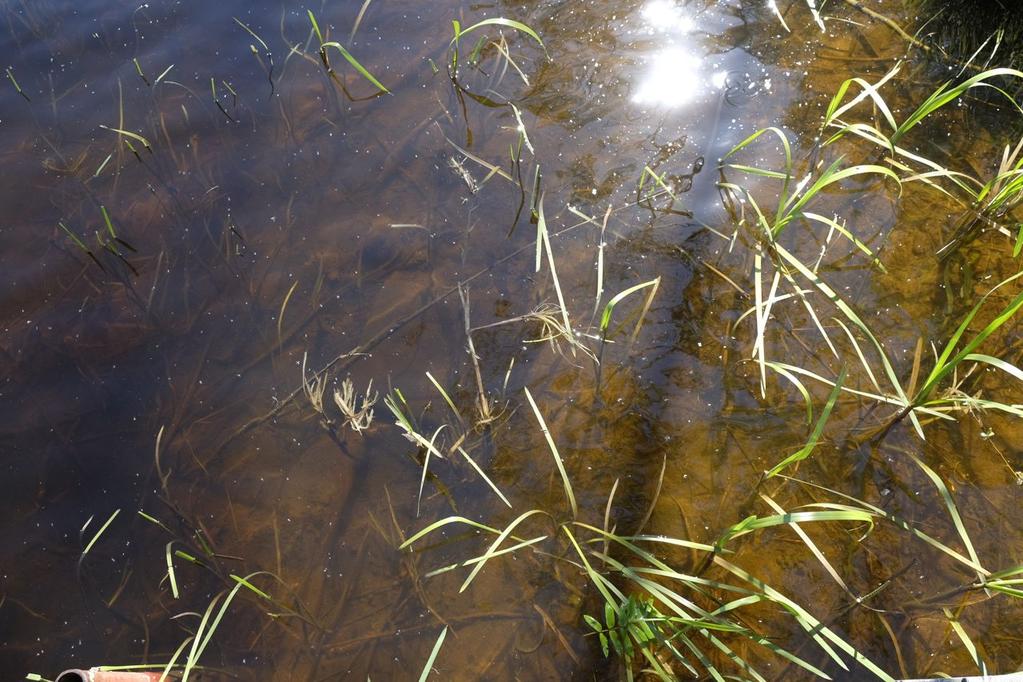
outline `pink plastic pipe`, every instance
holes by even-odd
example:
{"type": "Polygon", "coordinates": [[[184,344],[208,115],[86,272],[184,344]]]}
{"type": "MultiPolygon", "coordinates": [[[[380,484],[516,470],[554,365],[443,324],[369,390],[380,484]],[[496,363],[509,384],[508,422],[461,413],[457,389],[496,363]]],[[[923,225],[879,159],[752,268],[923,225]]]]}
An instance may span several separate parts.
{"type": "MultiPolygon", "coordinates": [[[[162,672],[109,671],[98,668],[92,668],[88,670],[73,669],[62,672],[57,678],[55,682],[161,682],[162,672]]],[[[168,675],[164,680],[175,680],[175,676],[168,675]]]]}

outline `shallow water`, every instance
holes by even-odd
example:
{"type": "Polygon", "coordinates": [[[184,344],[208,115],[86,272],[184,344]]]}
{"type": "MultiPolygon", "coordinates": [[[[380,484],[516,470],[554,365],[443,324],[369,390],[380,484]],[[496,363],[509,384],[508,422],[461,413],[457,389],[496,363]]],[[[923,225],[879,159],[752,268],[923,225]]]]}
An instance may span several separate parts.
{"type": "MultiPolygon", "coordinates": [[[[523,537],[554,534],[541,551],[494,558],[463,593],[464,568],[427,578],[427,572],[485,552],[484,538],[452,530],[399,553],[397,545],[427,524],[456,513],[500,528],[531,508],[569,518],[561,481],[523,389],[534,394],[573,483],[580,520],[600,527],[612,487],[610,526],[711,543],[743,517],[773,513],[762,493],[786,509],[839,498],[795,483],[761,483],[760,474],[807,441],[802,397],[781,379],[762,398],[752,349],[752,241],[723,207],[717,160],[759,127],[784,126],[801,154],[810,148],[830,95],[851,75],[878,78],[908,51],[904,42],[873,19],[837,4],[823,36],[801,2],[785,11],[791,34],[760,1],[431,3],[373,0],[356,26],[362,2],[329,2],[314,8],[321,25],[392,91],[382,96],[334,51],[335,81],[323,71],[304,7],[226,0],[216,3],[4,2],[0,50],[27,99],[5,82],[0,124],[5,175],[0,243],[0,425],[5,507],[0,548],[0,666],[14,676],[102,664],[165,663],[197,625],[212,598],[246,574],[275,599],[271,604],[242,589],[215,633],[201,663],[246,679],[417,678],[443,626],[451,628],[435,664],[438,679],[617,679],[617,662],[605,660],[581,616],[602,611],[598,595],[554,524],[535,518],[523,537]],[[559,284],[576,331],[595,350],[599,307],[630,286],[662,277],[634,344],[627,342],[642,305],[636,296],[617,307],[599,377],[583,352],[536,342],[540,324],[513,322],[472,331],[481,381],[496,415],[486,427],[460,426],[426,372],[445,389],[466,421],[474,421],[478,391],[457,286],[466,288],[473,328],[514,319],[558,298],[546,259],[538,273],[531,209],[536,166],[559,284]],[[372,426],[360,433],[340,427],[329,394],[348,375],[358,390],[399,388],[424,433],[450,456],[432,462],[419,501],[423,451],[404,438],[380,399],[372,426]],[[472,65],[476,33],[463,37],[459,83],[447,77],[451,24],[497,16],[524,21],[541,36],[550,59],[528,36],[503,29],[515,69],[489,45],[472,65]],[[328,429],[302,391],[302,377],[328,366],[328,429]],[[658,172],[674,192],[638,202],[646,167],[658,172]],[[463,446],[515,507],[510,511],[451,445],[463,446]],[[595,307],[596,257],[604,242],[604,296],[595,307]],[[203,562],[175,557],[172,589],[166,557],[176,549],[203,562]]],[[[803,524],[848,587],[839,586],[791,528],[775,528],[734,540],[729,558],[805,607],[894,677],[976,670],[941,607],[954,610],[992,671],[1016,670],[1022,610],[1008,597],[975,592],[932,600],[976,576],[891,525],[803,524]]],[[[926,443],[905,422],[872,446],[860,438],[895,412],[843,398],[817,451],[796,473],[805,480],[870,501],[963,551],[942,499],[909,455],[923,458],[951,488],[977,553],[991,571],[1022,564],[1019,424],[986,413],[928,425],[926,443]]],[[[829,241],[819,272],[862,313],[906,377],[918,336],[942,343],[977,297],[1013,270],[1006,246],[968,245],[945,267],[932,256],[948,232],[954,207],[915,187],[900,193],[864,180],[827,192],[816,210],[840,214],[888,268],[883,274],[844,240],[829,241]]],[[[985,170],[1000,148],[1006,119],[983,105],[951,110],[915,139],[923,152],[985,170]]],[[[771,358],[834,376],[839,366],[800,304],[779,302],[768,345],[771,358]]],[[[760,604],[744,621],[838,679],[868,679],[854,662],[845,673],[774,607],[760,604]]],[[[889,93],[902,106],[925,98],[945,73],[911,55],[889,93]]],[[[799,679],[804,672],[741,640],[736,649],[770,679],[799,679]]],[[[827,235],[817,227],[792,237],[789,247],[813,264],[827,235]]],[[[985,396],[1020,402],[1012,380],[984,376],[985,396]]],[[[995,336],[987,352],[1016,362],[1018,330],[995,336]]],[[[778,145],[765,142],[742,162],[777,163],[778,145]]],[[[696,570],[697,556],[666,551],[679,570],[696,570]]],[[[825,319],[846,359],[855,357],[838,326],[825,319]]],[[[742,178],[756,192],[771,192],[769,180],[742,178]]]]}

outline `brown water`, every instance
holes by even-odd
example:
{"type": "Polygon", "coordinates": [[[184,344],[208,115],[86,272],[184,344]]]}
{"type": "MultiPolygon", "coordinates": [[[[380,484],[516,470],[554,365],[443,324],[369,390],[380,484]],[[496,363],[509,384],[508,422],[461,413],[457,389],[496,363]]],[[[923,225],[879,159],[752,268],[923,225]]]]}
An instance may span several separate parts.
{"type": "MultiPolygon", "coordinates": [[[[455,530],[399,553],[401,539],[453,512],[500,528],[530,508],[568,514],[559,476],[522,389],[531,389],[566,463],[583,521],[601,526],[609,493],[618,480],[610,521],[621,533],[633,532],[654,503],[646,531],[709,543],[748,514],[771,514],[759,491],[786,508],[837,497],[793,483],[758,484],[761,473],[806,441],[803,399],[781,381],[760,396],[750,316],[752,244],[732,223],[718,190],[717,159],[757,128],[779,124],[808,150],[830,95],[850,75],[880,77],[907,49],[887,27],[836,2],[824,36],[800,2],[787,11],[788,34],[761,1],[433,3],[374,0],[349,41],[362,2],[327,2],[314,8],[320,22],[393,92],[382,97],[334,52],[340,83],[330,80],[319,61],[304,8],[269,2],[153,3],[7,1],[0,50],[28,99],[4,82],[0,129],[4,175],[0,237],[0,422],[4,507],[0,553],[0,665],[5,679],[102,664],[164,663],[195,627],[210,601],[238,575],[269,571],[253,580],[275,598],[272,606],[243,589],[215,633],[202,663],[246,679],[416,679],[442,627],[450,626],[434,679],[617,679],[580,616],[601,611],[597,593],[577,567],[552,557],[576,558],[561,538],[493,561],[459,594],[467,568],[425,578],[428,571],[484,552],[484,540],[455,530]],[[330,365],[331,389],[349,374],[357,389],[399,387],[427,435],[450,447],[459,430],[427,370],[471,420],[477,393],[456,286],[467,288],[473,327],[515,318],[557,298],[547,265],[536,274],[530,209],[535,165],[540,165],[548,228],[552,249],[572,324],[590,347],[601,217],[609,205],[603,298],[660,275],[661,285],[632,349],[625,342],[640,305],[630,298],[614,314],[628,325],[605,350],[599,393],[591,361],[535,342],[538,324],[508,324],[473,332],[482,381],[499,414],[487,428],[466,428],[463,445],[515,507],[507,509],[463,459],[434,460],[419,503],[422,452],[402,437],[381,399],[369,430],[325,429],[301,391],[302,375],[330,365]],[[477,69],[468,62],[478,34],[464,38],[459,87],[446,74],[452,18],[468,25],[489,15],[520,19],[541,34],[551,60],[527,36],[503,29],[523,79],[488,46],[477,69]],[[677,195],[635,204],[645,166],[667,175],[677,195]],[[175,558],[177,600],[167,579],[166,543],[203,560],[206,568],[175,558]],[[523,145],[519,173],[508,159],[520,124],[508,102],[516,104],[534,153],[523,145]],[[510,181],[461,154],[456,145],[510,173],[510,181]],[[135,131],[152,145],[126,140],[101,125],[135,131]],[[234,16],[267,42],[274,66],[259,47],[234,16]],[[116,509],[119,513],[83,558],[83,549],[116,509]],[[58,221],[90,246],[95,260],[74,244],[58,221]],[[122,242],[109,243],[102,206],[122,242]]],[[[976,576],[895,528],[836,523],[805,526],[855,596],[882,589],[858,606],[789,528],[736,539],[730,558],[808,609],[894,677],[977,670],[941,607],[954,610],[992,671],[1016,670],[1023,611],[1009,598],[974,592],[933,600],[976,576]]],[[[831,418],[825,441],[798,476],[881,505],[962,551],[942,499],[908,455],[919,455],[949,483],[979,556],[992,571],[1021,564],[1020,428],[1008,418],[980,414],[929,426],[925,443],[904,423],[873,447],[857,443],[890,413],[844,398],[831,418]]],[[[862,182],[830,193],[816,210],[838,212],[888,266],[883,275],[840,239],[829,247],[820,272],[861,311],[906,377],[919,336],[941,343],[978,295],[1012,270],[1005,252],[971,244],[944,267],[933,256],[947,232],[952,208],[919,188],[897,193],[862,182]]],[[[982,108],[951,111],[918,139],[927,153],[987,171],[1006,121],[982,108]]],[[[834,376],[838,366],[798,303],[780,304],[768,344],[771,357],[834,376]]],[[[868,679],[863,667],[838,668],[776,607],[762,606],[745,621],[839,679],[868,679]]],[[[893,102],[919,102],[942,73],[912,57],[891,87],[893,102]]],[[[801,671],[742,641],[735,645],[769,679],[800,679],[801,671]]],[[[984,394],[1020,403],[1017,384],[985,376],[984,394]]],[[[812,264],[825,235],[803,230],[792,246],[812,264]]],[[[984,347],[993,355],[1018,360],[1018,330],[984,347]]],[[[695,570],[693,556],[668,554],[682,570],[695,570]]],[[[538,521],[523,537],[553,532],[538,521]]]]}

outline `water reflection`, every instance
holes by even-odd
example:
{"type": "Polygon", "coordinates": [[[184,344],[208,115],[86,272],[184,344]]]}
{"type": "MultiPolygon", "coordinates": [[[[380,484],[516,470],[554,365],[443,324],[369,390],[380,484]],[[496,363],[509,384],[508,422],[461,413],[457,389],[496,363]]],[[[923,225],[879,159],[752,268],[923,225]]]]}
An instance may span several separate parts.
{"type": "Polygon", "coordinates": [[[697,26],[696,19],[688,6],[684,6],[670,0],[650,0],[642,8],[639,14],[644,24],[644,31],[655,37],[661,46],[644,59],[645,70],[638,82],[631,98],[634,103],[649,106],[671,108],[683,106],[709,90],[719,89],[725,80],[710,73],[705,62],[703,46],[693,34],[697,26]]]}
{"type": "MultiPolygon", "coordinates": [[[[565,206],[599,217],[613,204],[604,251],[606,292],[664,277],[633,357],[610,345],[605,391],[621,401],[596,406],[592,376],[535,345],[522,351],[525,331],[507,325],[477,338],[483,382],[515,396],[528,384],[543,403],[584,509],[604,509],[613,484],[620,526],[632,529],[656,498],[649,529],[706,536],[742,513],[733,503],[769,458],[806,435],[763,410],[734,359],[747,348],[730,326],[751,302],[709,270],[690,268],[688,257],[744,273],[711,233],[682,211],[721,229],[715,159],[754,129],[789,117],[791,130],[816,132],[818,109],[797,108],[804,69],[819,92],[823,78],[846,76],[813,69],[795,41],[774,41],[776,25],[759,26],[747,0],[597,0],[587,3],[500,2],[494,12],[535,26],[555,60],[524,68],[532,88],[483,68],[461,72],[515,100],[520,112],[457,96],[440,68],[458,2],[434,2],[426,13],[412,0],[371,4],[353,47],[364,64],[395,79],[395,97],[346,104],[321,71],[314,51],[284,59],[272,98],[235,15],[263,35],[278,56],[310,30],[304,13],[266,2],[223,0],[137,21],[141,47],[110,37],[133,26],[131,9],[85,0],[77,4],[23,3],[26,16],[53,7],[45,22],[9,21],[25,50],[0,31],[0,48],[31,95],[0,132],[20,178],[0,192],[22,225],[0,233],[7,286],[0,343],[0,398],[27,391],[1,413],[4,465],[5,598],[0,598],[0,668],[44,672],[75,663],[165,661],[197,622],[167,613],[203,612],[221,580],[179,561],[180,601],[168,591],[164,529],[144,521],[124,522],[137,507],[159,516],[190,542],[209,536],[229,571],[270,570],[289,584],[272,593],[312,609],[308,634],[239,596],[209,658],[240,669],[242,678],[323,679],[400,676],[421,668],[436,640],[435,611],[481,647],[444,647],[441,677],[548,679],[601,676],[605,659],[580,624],[588,595],[577,571],[551,572],[531,558],[490,564],[466,599],[452,599],[460,581],[422,579],[421,569],[464,557],[397,553],[400,535],[461,507],[485,517],[487,488],[448,462],[429,465],[439,484],[417,519],[421,467],[391,424],[336,443],[303,402],[219,451],[227,434],[272,409],[297,384],[303,357],[317,364],[408,320],[352,369],[355,381],[393,381],[415,405],[441,405],[426,368],[466,407],[476,393],[458,303],[449,299],[416,318],[425,301],[532,239],[522,227],[509,239],[487,225],[507,224],[521,195],[499,176],[472,191],[447,169],[453,141],[474,134],[472,154],[500,164],[519,130],[527,130],[544,172],[549,222],[560,227],[579,217],[565,206]],[[118,279],[83,256],[53,223],[59,216],[80,232],[100,226],[98,199],[138,250],[140,276],[118,279]],[[150,75],[168,64],[198,89],[214,74],[237,86],[245,126],[203,110],[184,85],[149,85],[136,75],[135,56],[150,75]],[[28,23],[99,32],[104,38],[66,74],[55,70],[28,23]],[[94,139],[95,125],[116,123],[122,106],[127,120],[160,144],[155,152],[103,161],[118,138],[94,139]],[[627,211],[647,167],[676,193],[627,211]],[[123,511],[81,564],[78,530],[93,516],[85,542],[116,507],[123,511]],[[668,452],[664,495],[654,495],[663,443],[686,444],[668,452]],[[195,35],[221,29],[217,60],[195,35]],[[152,452],[161,432],[160,462],[124,453],[152,452]],[[774,94],[745,107],[774,76],[774,94]]],[[[526,509],[561,502],[533,423],[496,423],[470,453],[526,509]]],[[[480,325],[524,312],[552,291],[513,260],[472,282],[473,321],[480,325]]],[[[579,229],[556,242],[558,270],[572,309],[590,314],[596,232],[579,229]]],[[[764,567],[795,596],[816,598],[817,584],[775,560],[764,567]]],[[[321,23],[346,34],[358,5],[329,2],[321,23]]],[[[864,216],[894,209],[863,201],[855,209],[864,216]]],[[[827,482],[844,481],[845,465],[818,474],[827,482]]],[[[906,300],[922,287],[896,289],[895,276],[884,284],[906,300]]],[[[448,416],[423,407],[433,427],[448,416]]],[[[531,54],[508,33],[514,56],[531,54]]],[[[864,568],[857,587],[877,587],[864,568]]],[[[907,221],[929,236],[930,220],[907,221]]],[[[465,160],[467,171],[482,179],[478,162],[465,160]]]]}
{"type": "Polygon", "coordinates": [[[639,105],[666,109],[678,108],[721,92],[730,104],[739,104],[770,88],[770,79],[761,67],[753,71],[729,69],[731,60],[714,49],[715,37],[722,29],[721,16],[693,10],[689,4],[680,4],[671,0],[650,0],[637,12],[643,26],[635,31],[639,36],[649,36],[653,43],[640,60],[644,68],[637,79],[631,98],[632,102],[639,105]]]}
{"type": "Polygon", "coordinates": [[[703,60],[682,48],[673,47],[661,50],[650,59],[646,71],[633,93],[632,101],[637,104],[667,107],[679,107],[691,101],[700,91],[705,78],[701,70],[703,60]]]}
{"type": "Polygon", "coordinates": [[[641,15],[652,31],[666,32],[689,33],[695,26],[693,18],[687,14],[687,8],[682,7],[670,0],[651,0],[641,9],[641,15]]]}

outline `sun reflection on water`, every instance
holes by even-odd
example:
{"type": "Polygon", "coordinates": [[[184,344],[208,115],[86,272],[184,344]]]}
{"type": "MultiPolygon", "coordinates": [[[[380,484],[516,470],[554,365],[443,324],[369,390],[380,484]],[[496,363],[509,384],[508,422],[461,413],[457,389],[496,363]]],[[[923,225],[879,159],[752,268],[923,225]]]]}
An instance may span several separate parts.
{"type": "Polygon", "coordinates": [[[703,77],[701,73],[701,58],[684,49],[677,47],[669,47],[661,50],[650,57],[647,67],[632,96],[632,101],[638,104],[672,107],[677,107],[689,102],[700,88],[703,77]]]}
{"type": "Polygon", "coordinates": [[[645,69],[637,83],[631,99],[634,103],[647,106],[670,108],[683,106],[709,91],[722,88],[725,77],[723,73],[714,74],[705,61],[698,38],[693,34],[696,28],[696,19],[689,8],[672,0],[649,0],[640,11],[645,31],[663,41],[663,46],[644,59],[645,69]]]}
{"type": "Polygon", "coordinates": [[[670,32],[687,33],[695,27],[694,19],[686,13],[686,9],[678,5],[671,0],[651,0],[646,3],[641,11],[641,15],[652,30],[663,32],[670,32]]]}

